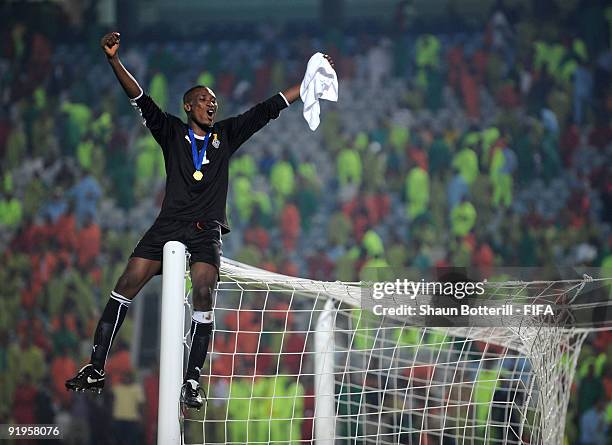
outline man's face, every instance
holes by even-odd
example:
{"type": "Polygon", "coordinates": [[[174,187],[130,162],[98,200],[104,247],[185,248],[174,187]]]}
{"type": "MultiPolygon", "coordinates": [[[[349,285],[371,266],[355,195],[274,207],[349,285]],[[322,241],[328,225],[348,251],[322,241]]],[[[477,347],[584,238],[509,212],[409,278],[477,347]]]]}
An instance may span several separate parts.
{"type": "Polygon", "coordinates": [[[189,117],[199,125],[209,127],[213,125],[218,106],[214,92],[210,88],[204,87],[206,88],[199,88],[192,92],[188,101],[184,106],[185,111],[189,117]]]}

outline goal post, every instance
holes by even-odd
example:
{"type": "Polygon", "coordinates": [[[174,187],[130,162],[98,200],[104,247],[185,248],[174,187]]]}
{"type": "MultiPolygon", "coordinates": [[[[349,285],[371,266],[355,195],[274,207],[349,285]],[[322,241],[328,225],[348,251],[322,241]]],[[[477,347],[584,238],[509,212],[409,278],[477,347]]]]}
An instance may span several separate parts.
{"type": "Polygon", "coordinates": [[[333,445],[335,436],[335,403],[334,396],[335,378],[334,373],[335,365],[334,361],[335,349],[335,309],[333,299],[328,299],[317,321],[315,333],[315,369],[314,373],[315,381],[315,409],[314,413],[315,423],[315,438],[316,444],[325,445],[333,445]]]}
{"type": "MultiPolygon", "coordinates": [[[[207,394],[207,403],[201,412],[187,411],[181,421],[183,428],[179,442],[172,439],[157,441],[166,444],[362,444],[561,444],[571,385],[582,343],[591,330],[583,325],[573,328],[526,324],[502,327],[421,327],[412,325],[406,317],[377,316],[363,307],[363,283],[323,282],[273,273],[223,258],[214,302],[215,326],[209,354],[200,381],[207,394]]],[[[569,301],[583,288],[585,280],[549,282],[512,282],[488,283],[495,298],[524,301],[527,295],[536,295],[538,301],[549,298],[569,301]]],[[[175,398],[163,413],[160,395],[159,422],[179,426],[177,415],[178,391],[183,371],[172,385],[175,398]]],[[[188,334],[174,332],[174,355],[180,344],[188,345],[188,334]]],[[[161,370],[180,361],[162,350],[161,370]]],[[[184,330],[183,319],[175,323],[184,330]]],[[[183,309],[173,309],[183,316],[183,309]]]]}
{"type": "Polygon", "coordinates": [[[185,292],[186,286],[187,254],[185,246],[177,241],[170,241],[164,245],[163,254],[160,345],[160,367],[157,441],[158,445],[180,445],[182,438],[180,424],[180,390],[183,377],[183,343],[185,292]]]}

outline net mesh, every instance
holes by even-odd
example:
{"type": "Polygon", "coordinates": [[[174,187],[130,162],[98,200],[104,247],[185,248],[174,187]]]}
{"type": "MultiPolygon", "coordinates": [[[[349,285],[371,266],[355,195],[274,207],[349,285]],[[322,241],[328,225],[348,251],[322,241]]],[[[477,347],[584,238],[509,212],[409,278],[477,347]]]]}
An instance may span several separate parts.
{"type": "MultiPolygon", "coordinates": [[[[201,411],[188,411],[182,419],[184,444],[298,444],[315,443],[315,426],[326,429],[316,443],[345,444],[561,444],[571,382],[580,348],[589,330],[580,324],[571,329],[527,325],[499,328],[424,328],[406,325],[406,320],[376,315],[360,308],[362,289],[358,283],[322,282],[278,275],[224,259],[214,305],[215,327],[209,355],[200,379],[209,399],[201,411]],[[323,381],[332,388],[333,408],[331,413],[320,408],[323,381]],[[327,357],[333,360],[332,373],[323,376],[316,358],[327,357]],[[315,340],[321,333],[321,319],[325,314],[330,321],[325,344],[315,340]],[[318,424],[315,418],[328,417],[318,424]]],[[[493,294],[511,301],[529,294],[541,300],[570,301],[582,290],[586,280],[573,281],[488,283],[493,294]]],[[[187,353],[189,334],[185,332],[185,345],[187,353]]],[[[185,300],[189,312],[189,292],[185,300]]]]}

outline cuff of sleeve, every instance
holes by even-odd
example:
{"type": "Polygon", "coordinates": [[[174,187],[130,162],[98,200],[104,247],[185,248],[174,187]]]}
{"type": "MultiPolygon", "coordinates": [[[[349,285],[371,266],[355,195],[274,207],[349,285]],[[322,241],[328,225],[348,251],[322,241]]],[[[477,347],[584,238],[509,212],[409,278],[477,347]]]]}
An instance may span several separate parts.
{"type": "Polygon", "coordinates": [[[282,92],[279,92],[280,95],[283,99],[287,106],[288,108],[290,105],[290,104],[282,92]]]}
{"type": "Polygon", "coordinates": [[[141,88],[140,94],[137,97],[129,99],[131,100],[129,101],[134,101],[134,102],[141,98],[143,96],[144,92],[141,88]]]}

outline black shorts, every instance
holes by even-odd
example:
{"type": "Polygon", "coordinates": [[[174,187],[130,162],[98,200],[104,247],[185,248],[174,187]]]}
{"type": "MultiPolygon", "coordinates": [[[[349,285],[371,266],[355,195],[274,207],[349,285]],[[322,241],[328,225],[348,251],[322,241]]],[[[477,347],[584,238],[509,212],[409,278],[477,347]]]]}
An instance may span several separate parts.
{"type": "Polygon", "coordinates": [[[184,244],[191,255],[190,262],[203,262],[213,265],[220,271],[220,258],[222,254],[221,225],[217,222],[193,222],[163,219],[157,219],[137,244],[131,256],[158,261],[162,261],[164,244],[169,241],[178,241],[184,244]]]}

